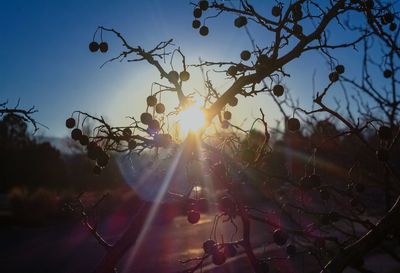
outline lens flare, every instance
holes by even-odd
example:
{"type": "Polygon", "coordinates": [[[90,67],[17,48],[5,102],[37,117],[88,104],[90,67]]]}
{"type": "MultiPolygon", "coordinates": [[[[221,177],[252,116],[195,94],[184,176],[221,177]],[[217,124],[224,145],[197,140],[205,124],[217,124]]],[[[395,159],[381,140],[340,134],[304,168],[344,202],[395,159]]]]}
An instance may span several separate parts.
{"type": "Polygon", "coordinates": [[[195,105],[192,105],[180,112],[178,116],[180,128],[181,133],[185,136],[190,132],[197,132],[202,129],[205,125],[206,120],[204,111],[199,107],[195,105]]]}

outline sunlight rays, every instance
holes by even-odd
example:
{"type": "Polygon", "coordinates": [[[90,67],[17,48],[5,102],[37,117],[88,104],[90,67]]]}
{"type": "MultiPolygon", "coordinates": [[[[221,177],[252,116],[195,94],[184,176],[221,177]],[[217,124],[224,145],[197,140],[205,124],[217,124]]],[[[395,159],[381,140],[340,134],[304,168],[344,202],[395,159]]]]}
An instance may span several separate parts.
{"type": "MultiPolygon", "coordinates": [[[[178,165],[181,158],[182,152],[182,148],[176,155],[161,184],[161,186],[153,203],[145,221],[143,227],[142,227],[136,242],[131,251],[127,260],[127,264],[129,265],[133,262],[135,257],[139,250],[146,236],[157,213],[160,206],[161,202],[165,195],[172,179],[174,173],[178,165]]],[[[129,269],[129,266],[126,266],[123,272],[124,273],[129,269]]]]}
{"type": "Polygon", "coordinates": [[[199,106],[195,105],[191,105],[183,110],[178,114],[179,123],[182,136],[183,137],[185,137],[191,132],[195,133],[199,131],[204,128],[206,120],[205,114],[204,112],[199,106]]]}

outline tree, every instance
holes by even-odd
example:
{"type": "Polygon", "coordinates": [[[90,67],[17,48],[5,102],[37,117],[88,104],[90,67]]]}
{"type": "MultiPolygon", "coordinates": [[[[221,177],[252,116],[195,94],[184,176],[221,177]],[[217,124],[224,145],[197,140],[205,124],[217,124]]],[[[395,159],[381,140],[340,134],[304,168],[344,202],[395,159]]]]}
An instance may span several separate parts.
{"type": "MultiPolygon", "coordinates": [[[[156,156],[166,150],[174,156],[163,158],[179,169],[192,167],[194,162],[203,162],[202,171],[211,175],[213,184],[226,191],[217,201],[220,211],[216,218],[212,237],[203,244],[204,255],[184,262],[193,264],[183,272],[197,272],[209,258],[217,265],[223,264],[240,247],[246,255],[254,272],[268,272],[270,266],[268,258],[256,256],[251,240],[251,225],[257,221],[271,228],[273,244],[286,248],[288,257],[301,255],[314,258],[310,268],[318,268],[322,272],[341,272],[349,266],[365,273],[363,260],[371,250],[379,250],[399,261],[396,251],[397,243],[387,243],[398,234],[400,205],[395,152],[399,146],[397,76],[399,54],[396,4],[392,5],[389,1],[355,0],[320,1],[306,0],[278,2],[271,8],[271,13],[257,9],[247,1],[241,0],[239,7],[220,1],[201,1],[194,3],[192,28],[199,29],[200,36],[207,36],[212,21],[223,15],[234,17],[233,27],[246,28],[247,24],[255,24],[274,39],[266,45],[253,40],[254,48],[238,53],[243,61],[203,61],[188,67],[183,50],[174,46],[171,40],[161,42],[151,49],[132,46],[124,36],[115,29],[99,26],[94,35],[110,33],[122,43],[123,48],[120,54],[109,59],[106,63],[117,60],[135,62],[143,61],[154,67],[161,77],[161,82],[154,83],[160,90],[148,96],[146,111],[138,118],[132,117],[132,126],[112,126],[103,119],[78,110],[67,121],[67,127],[72,129],[71,137],[86,146],[88,157],[96,161],[95,171],[99,173],[108,164],[109,152],[141,153],[153,150],[156,156]],[[283,82],[289,74],[284,67],[298,58],[305,58],[308,52],[319,52],[325,57],[332,71],[326,78],[326,87],[312,96],[315,109],[310,110],[299,104],[285,89],[283,82]],[[284,122],[282,137],[277,148],[288,153],[283,157],[273,149],[270,141],[272,129],[268,126],[263,109],[254,124],[261,124],[261,134],[230,123],[232,113],[228,110],[249,97],[269,93],[281,112],[284,122]],[[202,70],[216,67],[226,72],[229,88],[216,91],[209,70],[204,76],[207,93],[202,95],[204,100],[202,109],[194,107],[193,96],[185,91],[185,82],[190,79],[189,68],[202,70]],[[200,131],[191,131],[183,142],[177,143],[168,130],[168,116],[187,111],[194,111],[193,117],[206,119],[200,131]],[[365,54],[360,68],[362,75],[360,79],[348,78],[344,67],[335,55],[339,49],[353,50],[361,48],[365,54]],[[269,192],[263,189],[264,197],[279,216],[280,222],[273,221],[265,210],[253,206],[244,192],[265,185],[269,192]],[[238,220],[241,224],[241,239],[236,241],[217,240],[216,231],[221,218],[235,225],[238,220]],[[363,194],[364,190],[372,186],[385,197],[386,207],[372,208],[363,194]],[[165,114],[166,106],[160,101],[160,94],[173,91],[177,96],[176,111],[165,114]],[[336,108],[325,101],[331,90],[340,88],[344,91],[345,107],[338,102],[336,108]],[[158,60],[170,57],[171,63],[181,61],[183,67],[178,71],[169,69],[158,60]],[[90,136],[82,134],[81,128],[88,119],[98,123],[90,136]],[[335,163],[340,172],[335,174],[325,167],[323,159],[331,160],[340,157],[335,163]],[[329,36],[330,29],[340,29],[352,33],[339,38],[329,36]],[[281,171],[273,173],[270,166],[272,158],[279,158],[281,171]],[[206,129],[213,125],[229,131],[216,130],[213,138],[206,137],[206,129]],[[374,58],[368,53],[379,47],[381,53],[374,58]],[[385,88],[377,87],[383,80],[385,88]],[[305,132],[311,128],[310,136],[305,132]]],[[[149,205],[141,209],[120,239],[113,244],[106,242],[96,230],[90,229],[96,238],[106,248],[106,255],[94,272],[111,272],[129,248],[135,245],[148,218],[156,208],[149,205]]],[[[185,193],[173,193],[187,208],[188,222],[195,224],[201,216],[197,205],[202,201],[189,196],[202,179],[196,177],[187,183],[189,188],[185,193]]],[[[89,46],[90,51],[108,52],[108,42],[93,40],[89,46]]],[[[162,175],[169,178],[183,175],[176,171],[162,175]]]]}
{"type": "Polygon", "coordinates": [[[4,115],[0,121],[0,152],[2,156],[0,160],[0,171],[2,175],[2,182],[0,188],[0,192],[6,192],[16,186],[26,186],[31,189],[40,186],[54,189],[61,188],[61,185],[65,185],[65,175],[66,175],[64,163],[60,156],[60,152],[51,146],[48,142],[38,143],[32,139],[29,133],[28,128],[27,118],[18,114],[20,112],[25,113],[30,118],[29,113],[20,108],[17,112],[12,111],[4,115]]]}

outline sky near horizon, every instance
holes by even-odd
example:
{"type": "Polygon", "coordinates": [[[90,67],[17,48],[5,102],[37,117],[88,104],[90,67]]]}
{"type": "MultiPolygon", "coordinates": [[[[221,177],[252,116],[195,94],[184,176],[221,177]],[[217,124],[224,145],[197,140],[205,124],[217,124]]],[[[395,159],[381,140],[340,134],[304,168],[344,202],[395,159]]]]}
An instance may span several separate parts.
{"type": "MultiPolygon", "coordinates": [[[[206,60],[231,60],[239,61],[239,55],[242,49],[251,49],[251,43],[244,30],[234,28],[232,24],[234,17],[225,15],[209,22],[210,34],[206,37],[202,37],[191,27],[193,6],[187,0],[111,1],[102,0],[70,1],[40,0],[36,1],[22,0],[8,1],[0,0],[0,101],[8,101],[10,107],[20,99],[23,107],[35,106],[39,111],[34,117],[50,129],[41,128],[39,135],[63,137],[69,132],[64,125],[65,120],[74,110],[81,110],[96,115],[102,115],[113,124],[124,125],[128,124],[127,116],[138,115],[145,110],[145,98],[149,95],[152,82],[161,80],[155,68],[145,63],[112,62],[99,69],[103,62],[119,53],[122,48],[120,42],[108,32],[103,35],[103,39],[109,43],[110,50],[107,54],[89,52],[88,45],[98,25],[114,28],[123,34],[132,45],[139,45],[146,49],[150,49],[159,42],[174,38],[174,44],[179,45],[186,56],[188,63],[197,63],[200,56],[206,60]]],[[[323,58],[317,57],[311,53],[308,58],[293,62],[287,70],[292,76],[288,81],[288,86],[297,93],[295,97],[304,97],[308,95],[306,103],[311,104],[311,93],[312,75],[316,70],[321,79],[320,83],[326,83],[328,68],[323,58]]],[[[268,95],[261,95],[242,103],[236,109],[232,109],[234,120],[239,124],[248,116],[257,116],[259,107],[263,107],[271,124],[280,117],[279,114],[273,105],[268,95]]],[[[198,69],[190,68],[193,78],[188,87],[188,94],[191,90],[203,90],[198,69]]],[[[339,55],[350,68],[360,60],[357,53],[339,52],[339,55]]],[[[217,75],[216,87],[222,90],[229,86],[230,80],[223,81],[217,75]]],[[[265,1],[250,1],[257,6],[267,9],[271,5],[265,1]]],[[[172,97],[165,99],[176,107],[176,99],[172,97]]],[[[261,32],[255,30],[253,35],[265,38],[261,32]]]]}

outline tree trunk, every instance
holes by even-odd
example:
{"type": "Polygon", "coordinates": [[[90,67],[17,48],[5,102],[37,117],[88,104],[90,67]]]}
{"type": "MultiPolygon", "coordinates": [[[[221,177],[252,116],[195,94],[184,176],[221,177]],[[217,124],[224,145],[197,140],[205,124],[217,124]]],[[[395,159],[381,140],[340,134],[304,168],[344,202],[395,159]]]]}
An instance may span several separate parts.
{"type": "Polygon", "coordinates": [[[347,247],[330,261],[320,273],[337,273],[341,272],[349,265],[351,265],[354,260],[363,258],[369,251],[378,246],[381,241],[394,229],[398,228],[400,225],[400,196],[398,196],[395,203],[387,214],[379,221],[375,227],[357,241],[347,247]]]}
{"type": "Polygon", "coordinates": [[[105,255],[101,261],[97,266],[93,273],[109,273],[113,272],[117,265],[120,260],[135,243],[140,233],[147,218],[148,213],[151,207],[151,203],[145,203],[140,209],[138,213],[134,218],[129,225],[128,229],[124,232],[122,236],[112,247],[108,249],[105,255]]]}

